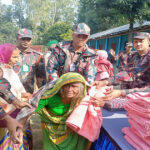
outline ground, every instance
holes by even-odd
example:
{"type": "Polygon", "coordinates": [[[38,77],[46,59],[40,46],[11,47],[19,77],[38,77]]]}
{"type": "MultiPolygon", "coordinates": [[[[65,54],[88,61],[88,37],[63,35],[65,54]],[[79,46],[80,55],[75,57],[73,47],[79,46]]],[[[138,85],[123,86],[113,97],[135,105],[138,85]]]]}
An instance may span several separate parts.
{"type": "Polygon", "coordinates": [[[33,150],[42,150],[42,134],[41,127],[41,123],[40,119],[38,115],[33,115],[31,118],[31,125],[33,137],[33,150]]]}

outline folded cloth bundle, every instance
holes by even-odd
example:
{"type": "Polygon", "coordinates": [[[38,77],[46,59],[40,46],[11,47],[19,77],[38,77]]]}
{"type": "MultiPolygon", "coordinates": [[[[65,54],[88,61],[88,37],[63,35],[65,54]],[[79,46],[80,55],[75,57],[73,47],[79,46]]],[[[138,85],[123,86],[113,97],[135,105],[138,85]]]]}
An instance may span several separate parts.
{"type": "Polygon", "coordinates": [[[134,147],[138,150],[149,150],[150,149],[149,145],[146,144],[142,139],[143,138],[141,138],[132,132],[130,128],[126,127],[122,129],[122,131],[125,135],[125,139],[134,147]]]}
{"type": "Polygon", "coordinates": [[[130,128],[131,130],[130,131],[134,133],[139,137],[143,139],[142,140],[148,144],[150,147],[150,136],[148,137],[141,137],[140,133],[138,132],[139,131],[132,127],[130,128]]]}
{"type": "Polygon", "coordinates": [[[111,111],[120,110],[124,110],[124,106],[127,101],[127,100],[128,99],[124,98],[118,97],[120,98],[116,98],[112,100],[108,101],[105,102],[104,108],[111,111]]]}
{"type": "Polygon", "coordinates": [[[129,128],[127,127],[122,129],[122,131],[125,135],[124,137],[134,148],[142,150],[149,150],[150,148],[150,92],[138,92],[136,93],[127,95],[127,99],[128,101],[125,105],[125,110],[129,111],[128,112],[127,115],[129,118],[129,120],[128,121],[131,126],[131,128],[129,128]]]}
{"type": "Polygon", "coordinates": [[[149,130],[150,132],[150,119],[148,118],[140,117],[139,115],[131,113],[127,113],[127,116],[135,121],[142,126],[142,128],[146,129],[144,130],[149,130]]]}
{"type": "Polygon", "coordinates": [[[82,136],[86,138],[90,141],[93,142],[97,139],[98,139],[100,133],[100,129],[102,124],[102,116],[101,109],[102,108],[94,106],[92,103],[90,103],[91,94],[94,99],[96,95],[96,98],[104,96],[102,92],[103,91],[99,92],[99,88],[97,91],[96,87],[93,87],[89,92],[89,94],[90,96],[86,96],[81,102],[74,110],[66,121],[67,126],[69,127],[77,133],[82,136]]]}
{"type": "Polygon", "coordinates": [[[131,118],[127,121],[130,123],[131,127],[136,128],[134,129],[138,130],[138,134],[139,133],[141,137],[146,138],[144,137],[149,137],[150,135],[150,130],[146,130],[139,124],[134,120],[132,120],[131,118]]]}

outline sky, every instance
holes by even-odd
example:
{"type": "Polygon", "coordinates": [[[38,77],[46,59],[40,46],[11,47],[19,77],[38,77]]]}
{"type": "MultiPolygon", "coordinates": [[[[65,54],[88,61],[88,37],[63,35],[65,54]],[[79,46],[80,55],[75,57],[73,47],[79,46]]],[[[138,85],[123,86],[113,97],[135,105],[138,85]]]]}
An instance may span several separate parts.
{"type": "Polygon", "coordinates": [[[1,0],[2,3],[7,5],[11,5],[12,4],[12,0],[1,0]]]}

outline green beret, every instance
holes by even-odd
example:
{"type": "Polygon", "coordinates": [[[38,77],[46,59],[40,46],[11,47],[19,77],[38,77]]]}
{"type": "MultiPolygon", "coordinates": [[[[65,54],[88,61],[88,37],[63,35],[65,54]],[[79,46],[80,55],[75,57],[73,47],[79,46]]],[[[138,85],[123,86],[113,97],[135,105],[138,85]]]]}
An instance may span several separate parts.
{"type": "Polygon", "coordinates": [[[58,41],[56,40],[51,40],[53,41],[49,41],[47,44],[47,46],[51,46],[53,44],[58,44],[58,41]]]}

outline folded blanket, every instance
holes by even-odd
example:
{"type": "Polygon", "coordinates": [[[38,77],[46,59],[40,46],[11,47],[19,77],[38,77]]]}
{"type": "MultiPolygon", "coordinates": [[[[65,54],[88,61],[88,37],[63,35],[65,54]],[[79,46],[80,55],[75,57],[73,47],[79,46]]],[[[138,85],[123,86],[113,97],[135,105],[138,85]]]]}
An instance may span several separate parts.
{"type": "Polygon", "coordinates": [[[77,133],[82,136],[86,138],[90,141],[93,142],[97,139],[98,139],[100,133],[100,129],[102,124],[102,118],[101,109],[100,107],[96,107],[94,106],[89,102],[90,98],[91,97],[87,96],[82,101],[79,106],[77,106],[69,117],[66,122],[67,126],[69,127],[77,133]]]}
{"type": "Polygon", "coordinates": [[[118,97],[120,98],[116,98],[112,100],[108,101],[105,102],[104,108],[111,111],[118,110],[124,110],[124,106],[127,101],[126,98],[124,98],[118,97]]]}
{"type": "Polygon", "coordinates": [[[150,105],[150,97],[149,99],[150,95],[150,92],[135,92],[137,93],[130,94],[126,96],[129,101],[136,102],[142,102],[144,104],[150,105]]]}
{"type": "Polygon", "coordinates": [[[138,115],[132,113],[128,113],[126,114],[128,118],[130,118],[134,120],[138,123],[146,130],[150,130],[150,119],[142,117],[141,117],[138,115]]]}
{"type": "Polygon", "coordinates": [[[135,141],[131,140],[133,139],[131,138],[127,135],[124,136],[124,137],[127,142],[131,145],[137,150],[142,150],[142,148],[137,145],[135,141]]]}
{"type": "Polygon", "coordinates": [[[126,103],[124,107],[126,111],[127,109],[128,113],[130,113],[138,115],[145,118],[150,119],[150,113],[145,112],[141,112],[137,109],[128,103],[126,103]]]}
{"type": "Polygon", "coordinates": [[[135,133],[138,137],[142,138],[142,140],[148,144],[150,147],[150,136],[148,137],[143,137],[145,138],[141,137],[141,136],[138,131],[139,130],[134,129],[136,128],[131,127],[130,130],[131,128],[131,132],[135,133]]]}
{"type": "Polygon", "coordinates": [[[137,149],[142,150],[149,150],[150,148],[150,146],[145,143],[142,139],[142,138],[139,137],[131,131],[131,129],[127,127],[126,127],[122,129],[122,132],[126,135],[125,139],[134,147],[137,149]]]}
{"type": "Polygon", "coordinates": [[[134,107],[134,110],[144,113],[150,113],[150,106],[148,107],[149,106],[145,107],[146,106],[142,105],[142,101],[141,103],[139,99],[139,103],[135,103],[130,101],[131,102],[126,103],[126,105],[131,106],[133,109],[134,107]]]}
{"type": "Polygon", "coordinates": [[[132,127],[136,129],[141,136],[142,137],[144,138],[150,136],[150,130],[144,130],[144,128],[134,120],[130,119],[128,121],[131,126],[132,127]]]}

